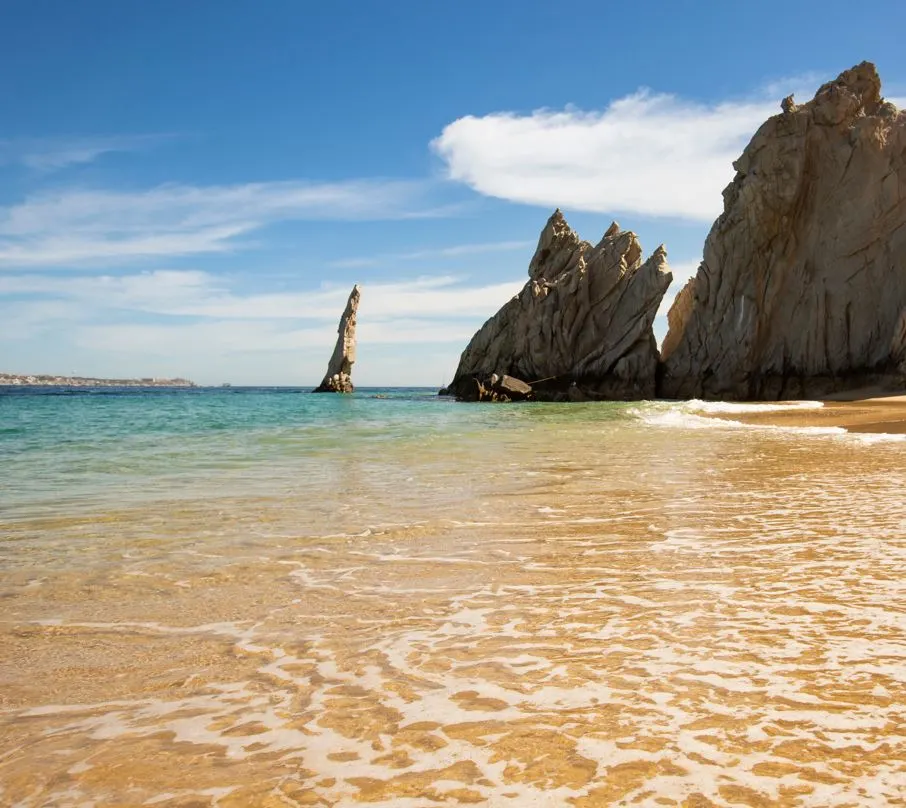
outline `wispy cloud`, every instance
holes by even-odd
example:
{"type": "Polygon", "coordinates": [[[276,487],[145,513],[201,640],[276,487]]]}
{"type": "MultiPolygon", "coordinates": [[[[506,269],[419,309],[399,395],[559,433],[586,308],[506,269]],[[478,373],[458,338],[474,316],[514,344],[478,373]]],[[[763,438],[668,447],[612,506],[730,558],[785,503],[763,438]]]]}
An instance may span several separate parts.
{"type": "Polygon", "coordinates": [[[490,253],[515,251],[529,249],[535,246],[535,242],[529,241],[504,241],[497,242],[459,245],[405,252],[389,253],[374,256],[342,259],[330,262],[328,265],[335,268],[353,268],[379,266],[392,262],[426,260],[434,260],[490,253]]]}
{"type": "Polygon", "coordinates": [[[62,169],[69,166],[89,163],[108,153],[137,151],[147,149],[173,139],[178,135],[166,134],[147,134],[143,135],[128,135],[58,138],[29,138],[0,141],[0,163],[18,163],[40,172],[48,172],[62,169]]]}
{"type": "MultiPolygon", "coordinates": [[[[318,380],[335,339],[337,322],[350,290],[344,286],[270,293],[236,291],[237,281],[199,271],[159,270],[122,276],[82,276],[43,274],[0,274],[0,341],[7,346],[60,343],[54,359],[67,372],[90,356],[91,372],[125,375],[155,373],[159,375],[186,375],[201,381],[235,380],[274,383],[318,380]]],[[[435,345],[444,362],[432,368],[438,384],[455,366],[457,356],[479,325],[522,287],[522,278],[508,283],[473,285],[451,276],[364,284],[358,331],[359,354],[365,367],[369,356],[382,363],[417,346],[435,345]]],[[[411,364],[396,377],[397,384],[424,381],[425,367],[411,364]]],[[[371,368],[371,383],[388,383],[377,365],[371,368]]]]}
{"type": "MultiPolygon", "coordinates": [[[[256,320],[239,323],[223,320],[213,320],[196,323],[118,324],[86,325],[76,330],[74,339],[82,347],[100,351],[162,357],[174,357],[189,353],[237,355],[255,353],[293,352],[303,357],[307,352],[314,366],[326,365],[330,347],[336,342],[336,331],[322,328],[288,328],[285,324],[256,320]]],[[[357,340],[360,346],[381,345],[456,343],[464,346],[476,330],[470,324],[453,322],[435,323],[427,320],[403,319],[390,324],[385,322],[363,322],[357,329],[357,340]]]]}
{"type": "Polygon", "coordinates": [[[86,315],[112,309],[121,309],[145,312],[167,313],[176,302],[190,303],[223,293],[226,289],[226,282],[212,274],[195,270],[157,270],[119,276],[104,275],[75,277],[43,274],[0,275],[0,296],[39,297],[75,301],[81,304],[86,315]]]}
{"type": "Polygon", "coordinates": [[[793,91],[800,101],[810,98],[821,79],[816,73],[775,81],[751,99],[706,105],[672,95],[643,90],[615,101],[600,111],[585,111],[569,107],[562,110],[541,109],[528,114],[505,112],[460,118],[447,126],[431,145],[444,162],[448,177],[484,195],[548,208],[558,206],[593,212],[628,213],[708,222],[722,211],[722,190],[734,175],[732,164],[761,123],[779,111],[779,99],[793,91]]]}
{"type": "Polygon", "coordinates": [[[238,238],[274,222],[294,220],[383,220],[429,216],[436,211],[424,203],[429,183],[394,180],[360,180],[330,183],[291,181],[214,186],[164,185],[146,191],[66,190],[32,196],[19,204],[0,210],[0,266],[39,266],[63,268],[152,257],[188,255],[232,250],[243,246],[238,238]]]}
{"type": "MultiPolygon", "coordinates": [[[[0,295],[34,296],[79,301],[88,313],[96,315],[104,311],[117,310],[176,317],[246,320],[280,319],[325,321],[336,324],[350,289],[337,286],[281,292],[240,293],[230,289],[229,279],[199,271],[158,270],[121,276],[64,277],[39,274],[0,276],[0,295]]],[[[361,310],[372,321],[396,321],[402,318],[432,319],[475,318],[488,316],[521,288],[522,280],[497,284],[467,285],[456,277],[446,276],[369,284],[365,285],[361,310]]]]}
{"type": "Polygon", "coordinates": [[[124,263],[131,260],[154,257],[177,256],[228,251],[238,246],[231,240],[253,228],[247,223],[238,223],[231,226],[200,228],[192,232],[164,232],[129,237],[118,234],[107,234],[97,237],[72,235],[40,237],[16,240],[0,238],[0,270],[6,265],[15,267],[38,266],[53,268],[64,268],[112,263],[124,263]]]}

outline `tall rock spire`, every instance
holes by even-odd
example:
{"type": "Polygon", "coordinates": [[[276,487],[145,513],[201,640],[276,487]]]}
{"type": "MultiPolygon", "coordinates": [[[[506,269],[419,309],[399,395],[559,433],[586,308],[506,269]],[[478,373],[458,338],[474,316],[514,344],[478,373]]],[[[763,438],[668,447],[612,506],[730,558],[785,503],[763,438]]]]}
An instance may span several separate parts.
{"type": "Polygon", "coordinates": [[[338,338],[325,375],[320,385],[312,392],[352,393],[354,389],[351,378],[352,366],[355,362],[356,342],[356,324],[357,310],[361,295],[360,287],[356,284],[351,291],[344,311],[340,319],[338,327],[338,338]]]}

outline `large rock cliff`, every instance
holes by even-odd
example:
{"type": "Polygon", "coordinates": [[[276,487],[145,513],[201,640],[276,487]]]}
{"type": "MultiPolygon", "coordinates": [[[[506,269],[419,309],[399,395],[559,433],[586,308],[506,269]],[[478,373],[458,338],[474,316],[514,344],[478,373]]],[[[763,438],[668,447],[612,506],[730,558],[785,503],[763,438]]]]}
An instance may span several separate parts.
{"type": "Polygon", "coordinates": [[[661,247],[643,264],[641,247],[636,236],[613,223],[597,246],[581,240],[557,209],[546,224],[529,267],[530,279],[519,294],[483,325],[463,352],[449,392],[461,398],[513,398],[511,391],[500,387],[499,380],[510,376],[532,385],[531,396],[540,399],[634,399],[654,397],[658,354],[651,323],[672,277],[667,267],[665,249],[661,247]]]}
{"type": "Polygon", "coordinates": [[[906,358],[906,115],[882,99],[880,80],[873,64],[863,62],[820,88],[812,101],[796,107],[791,97],[783,100],[782,112],[764,123],[735,164],[737,175],[724,192],[724,211],[710,230],[699,271],[678,296],[669,314],[669,330],[663,346],[658,394],[671,398],[697,397],[747,399],[813,397],[870,383],[902,388],[906,358]]]}
{"type": "Polygon", "coordinates": [[[356,325],[357,311],[361,295],[359,285],[354,285],[338,325],[338,338],[325,375],[320,385],[313,392],[353,393],[354,388],[351,378],[352,366],[355,362],[356,348],[356,325]]]}

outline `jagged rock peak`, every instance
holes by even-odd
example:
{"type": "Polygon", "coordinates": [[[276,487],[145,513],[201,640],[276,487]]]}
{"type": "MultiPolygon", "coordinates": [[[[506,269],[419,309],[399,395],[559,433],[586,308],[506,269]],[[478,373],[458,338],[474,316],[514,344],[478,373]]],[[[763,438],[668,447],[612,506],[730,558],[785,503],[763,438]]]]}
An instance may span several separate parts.
{"type": "Polygon", "coordinates": [[[874,65],[864,61],[820,87],[811,101],[797,106],[788,96],[781,112],[765,121],[734,165],[738,173],[724,192],[724,211],[711,228],[698,272],[678,296],[668,316],[669,330],[662,347],[661,396],[751,399],[819,397],[833,391],[875,384],[902,389],[906,348],[906,116],[881,97],[881,83],[874,65]]]}
{"type": "Polygon", "coordinates": [[[356,329],[357,311],[361,296],[360,287],[356,284],[351,291],[345,308],[338,325],[338,338],[332,355],[329,361],[327,371],[321,383],[313,392],[353,393],[354,388],[351,378],[351,372],[356,356],[356,329]]]}
{"type": "Polygon", "coordinates": [[[581,240],[576,232],[572,230],[559,208],[551,215],[541,233],[535,253],[530,262],[528,273],[530,278],[538,280],[551,280],[571,266],[569,262],[576,256],[577,251],[582,252],[591,246],[581,240]]]}
{"type": "Polygon", "coordinates": [[[544,399],[589,397],[619,399],[650,398],[654,393],[657,352],[651,325],[664,292],[672,279],[662,246],[643,264],[641,247],[635,234],[612,224],[596,247],[578,237],[558,209],[547,221],[529,265],[529,279],[524,288],[478,331],[463,353],[448,391],[463,398],[481,398],[480,389],[493,390],[491,378],[508,376],[531,384],[533,398],[544,399]]]}
{"type": "Polygon", "coordinates": [[[837,109],[846,116],[854,117],[859,114],[871,115],[875,113],[881,99],[881,79],[874,64],[865,60],[852,68],[843,72],[834,80],[826,83],[819,88],[813,101],[826,111],[837,109]]]}
{"type": "Polygon", "coordinates": [[[621,232],[619,224],[615,221],[613,221],[605,233],[604,235],[604,239],[616,236],[621,232]]]}

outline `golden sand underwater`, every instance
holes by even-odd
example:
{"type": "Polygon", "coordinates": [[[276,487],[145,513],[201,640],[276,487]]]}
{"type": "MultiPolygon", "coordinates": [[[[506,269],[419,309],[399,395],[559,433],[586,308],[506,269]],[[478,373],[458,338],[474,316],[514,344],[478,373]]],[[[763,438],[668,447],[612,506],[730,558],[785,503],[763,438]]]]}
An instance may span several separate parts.
{"type": "Polygon", "coordinates": [[[278,491],[218,494],[126,505],[97,513],[30,514],[4,523],[5,562],[0,569],[0,804],[19,806],[395,806],[861,806],[906,805],[906,474],[902,442],[818,433],[705,425],[685,411],[686,425],[670,426],[677,409],[655,409],[635,424],[599,420],[592,408],[445,445],[389,444],[379,457],[355,454],[278,491]]]}

